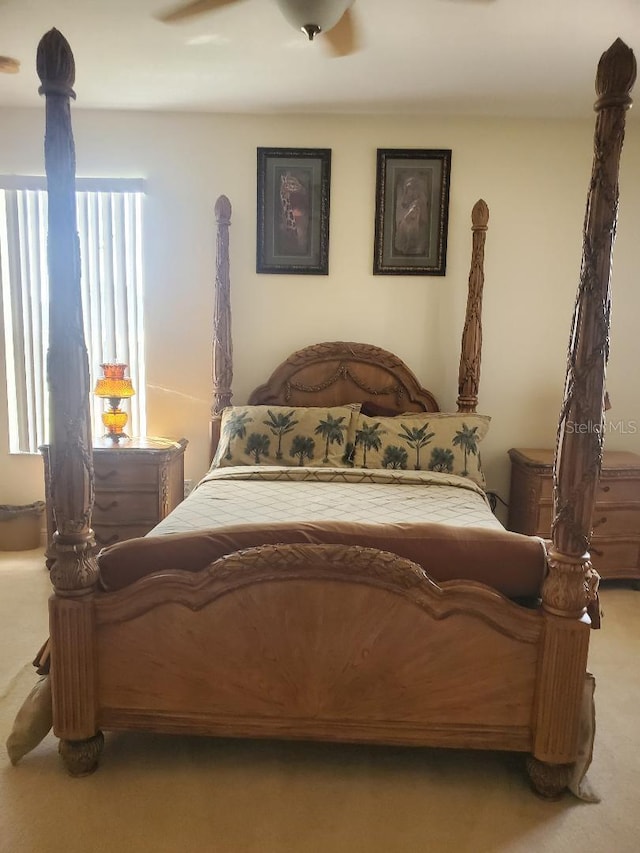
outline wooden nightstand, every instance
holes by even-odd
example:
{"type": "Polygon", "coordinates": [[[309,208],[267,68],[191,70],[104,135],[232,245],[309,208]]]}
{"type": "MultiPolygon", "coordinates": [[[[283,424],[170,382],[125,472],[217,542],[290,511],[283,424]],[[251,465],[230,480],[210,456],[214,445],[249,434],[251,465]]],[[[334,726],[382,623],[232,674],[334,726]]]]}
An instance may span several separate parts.
{"type": "MultiPolygon", "coordinates": [[[[593,564],[603,579],[625,578],[640,579],[640,455],[621,451],[605,451],[593,518],[593,531],[590,550],[593,564]]],[[[509,503],[508,528],[514,531],[549,538],[552,520],[553,502],[552,487],[553,451],[548,449],[510,449],[509,453],[511,460],[511,486],[509,503]]]]}
{"type": "MultiPolygon", "coordinates": [[[[93,451],[95,482],[95,498],[92,520],[97,546],[103,546],[146,534],[176,506],[182,501],[184,494],[184,454],[187,444],[187,439],[172,440],[164,438],[147,437],[128,439],[115,445],[109,440],[97,439],[93,451]]],[[[49,495],[50,489],[49,446],[40,447],[44,461],[47,504],[47,538],[50,543],[55,527],[49,495]]]]}

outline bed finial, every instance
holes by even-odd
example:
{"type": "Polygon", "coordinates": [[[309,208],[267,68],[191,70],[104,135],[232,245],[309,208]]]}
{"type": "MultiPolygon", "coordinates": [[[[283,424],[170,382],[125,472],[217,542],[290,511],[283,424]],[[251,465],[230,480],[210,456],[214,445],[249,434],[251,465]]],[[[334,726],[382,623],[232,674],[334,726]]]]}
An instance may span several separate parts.
{"type": "Polygon", "coordinates": [[[213,372],[213,401],[211,411],[211,421],[210,438],[212,459],[216,449],[220,435],[220,422],[223,409],[230,405],[232,396],[232,350],[229,263],[229,228],[231,220],[232,208],[229,198],[222,194],[217,200],[214,208],[217,226],[216,245],[216,274],[214,296],[212,368],[213,372]]]}
{"type": "Polygon", "coordinates": [[[632,52],[619,38],[601,58],[596,78],[597,99],[595,105],[597,114],[594,143],[595,152],[584,221],[583,255],[569,346],[564,398],[559,421],[554,472],[554,515],[550,556],[550,570],[543,597],[544,607],[551,612],[581,614],[587,602],[586,584],[591,572],[588,550],[591,533],[592,517],[602,457],[606,366],[609,348],[610,284],[613,248],[617,222],[619,165],[624,136],[625,113],[631,104],[630,91],[636,77],[636,63],[632,52]]]}
{"type": "Polygon", "coordinates": [[[219,224],[230,225],[232,211],[232,207],[230,201],[226,195],[220,195],[216,201],[214,208],[217,223],[219,224]]]}
{"type": "Polygon", "coordinates": [[[76,95],[72,88],[75,81],[75,64],[74,57],[69,44],[66,39],[56,28],[52,28],[41,39],[37,49],[36,63],[38,76],[42,84],[39,90],[39,94],[58,94],[75,99],[76,95]]]}
{"type": "Polygon", "coordinates": [[[37,68],[42,84],[39,90],[46,98],[45,164],[47,177],[48,203],[49,340],[47,366],[50,406],[50,496],[57,529],[48,553],[52,562],[50,578],[57,595],[74,597],[92,590],[98,580],[98,570],[94,554],[95,544],[91,523],[93,500],[93,470],[91,429],[89,408],[90,392],[88,358],[84,339],[80,279],[80,262],[77,226],[75,176],[75,151],[71,122],[69,98],[75,97],[72,88],[75,76],[74,58],[68,42],[58,30],[52,29],[41,38],[37,53],[37,68]]]}
{"type": "Polygon", "coordinates": [[[595,111],[599,111],[609,106],[616,106],[628,109],[632,104],[630,93],[636,80],[637,66],[633,51],[628,47],[622,39],[617,38],[608,50],[604,52],[599,62],[596,77],[596,92],[599,96],[594,106],[595,111]]]}
{"type": "Polygon", "coordinates": [[[482,342],[482,302],[484,282],[484,249],[489,217],[489,209],[484,199],[478,199],[472,210],[472,256],[468,287],[468,298],[462,339],[458,386],[457,410],[462,413],[475,412],[477,407],[480,375],[482,342]]]}

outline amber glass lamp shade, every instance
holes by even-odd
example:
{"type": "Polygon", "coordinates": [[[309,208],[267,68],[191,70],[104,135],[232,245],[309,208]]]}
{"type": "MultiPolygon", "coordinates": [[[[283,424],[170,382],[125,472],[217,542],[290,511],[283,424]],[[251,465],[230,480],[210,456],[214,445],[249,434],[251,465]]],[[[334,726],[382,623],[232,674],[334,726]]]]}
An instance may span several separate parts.
{"type": "Polygon", "coordinates": [[[102,413],[102,421],[106,429],[105,438],[109,438],[116,442],[121,439],[128,437],[124,431],[128,418],[127,413],[119,408],[122,399],[131,397],[135,392],[132,385],[131,379],[124,376],[127,365],[120,363],[101,364],[103,376],[97,380],[94,392],[96,396],[109,399],[109,407],[102,413]]]}

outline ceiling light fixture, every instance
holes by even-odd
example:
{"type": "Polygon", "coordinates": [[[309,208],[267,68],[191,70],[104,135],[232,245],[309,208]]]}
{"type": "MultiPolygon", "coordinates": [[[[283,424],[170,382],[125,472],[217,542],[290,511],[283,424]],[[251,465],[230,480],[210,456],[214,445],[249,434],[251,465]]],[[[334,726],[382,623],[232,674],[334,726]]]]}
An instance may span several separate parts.
{"type": "Polygon", "coordinates": [[[355,0],[277,0],[277,4],[288,22],[294,27],[305,33],[311,42],[318,33],[330,31],[340,20],[346,11],[355,0]]]}

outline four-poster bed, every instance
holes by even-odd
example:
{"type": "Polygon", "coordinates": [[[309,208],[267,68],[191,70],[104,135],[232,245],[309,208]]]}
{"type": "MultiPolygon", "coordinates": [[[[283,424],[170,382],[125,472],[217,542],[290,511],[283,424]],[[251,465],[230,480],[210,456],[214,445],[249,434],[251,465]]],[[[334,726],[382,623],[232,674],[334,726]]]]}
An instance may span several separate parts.
{"type": "MultiPolygon", "coordinates": [[[[560,418],[555,476],[553,541],[545,558],[540,540],[491,529],[479,532],[498,549],[514,546],[500,570],[505,577],[518,575],[522,553],[540,562],[539,605],[524,607],[467,572],[435,580],[414,560],[392,550],[366,547],[366,535],[355,544],[327,525],[324,537],[306,538],[276,526],[232,531],[239,538],[213,558],[207,533],[201,567],[169,550],[185,536],[154,536],[115,545],[96,559],[91,524],[93,477],[88,409],[89,379],[82,329],[74,200],[74,158],[69,106],[74,75],[72,54],[64,38],[54,29],[43,38],[38,51],[38,70],[47,104],[46,157],[49,194],[49,255],[51,294],[49,374],[51,401],[51,496],[57,527],[52,547],[50,622],[54,730],[68,771],[78,775],[95,769],[104,740],[100,729],[290,738],[511,750],[529,754],[528,769],[535,790],[551,797],[566,788],[577,754],[590,625],[586,610],[597,583],[588,558],[590,520],[601,455],[601,431],[581,432],[566,427],[573,422],[601,423],[608,330],[610,263],[617,211],[617,177],[626,111],[635,74],[634,54],[619,40],[602,56],[597,75],[596,154],[585,219],[584,254],[570,344],[565,397],[560,418]],[[113,591],[105,591],[104,577],[126,564],[113,591]],[[135,565],[147,554],[148,566],[136,574],[135,565]]],[[[334,407],[354,403],[397,413],[437,413],[435,401],[398,357],[379,348],[362,344],[330,343],[311,346],[292,355],[250,396],[249,405],[334,407]]],[[[231,206],[224,196],[217,202],[218,240],[215,305],[212,449],[225,437],[223,421],[231,403],[231,355],[228,241],[231,206]]],[[[473,211],[473,252],[460,368],[458,411],[471,417],[476,407],[480,367],[483,258],[488,209],[479,201],[473,211]]],[[[453,568],[445,549],[442,565],[453,568]]]]}

